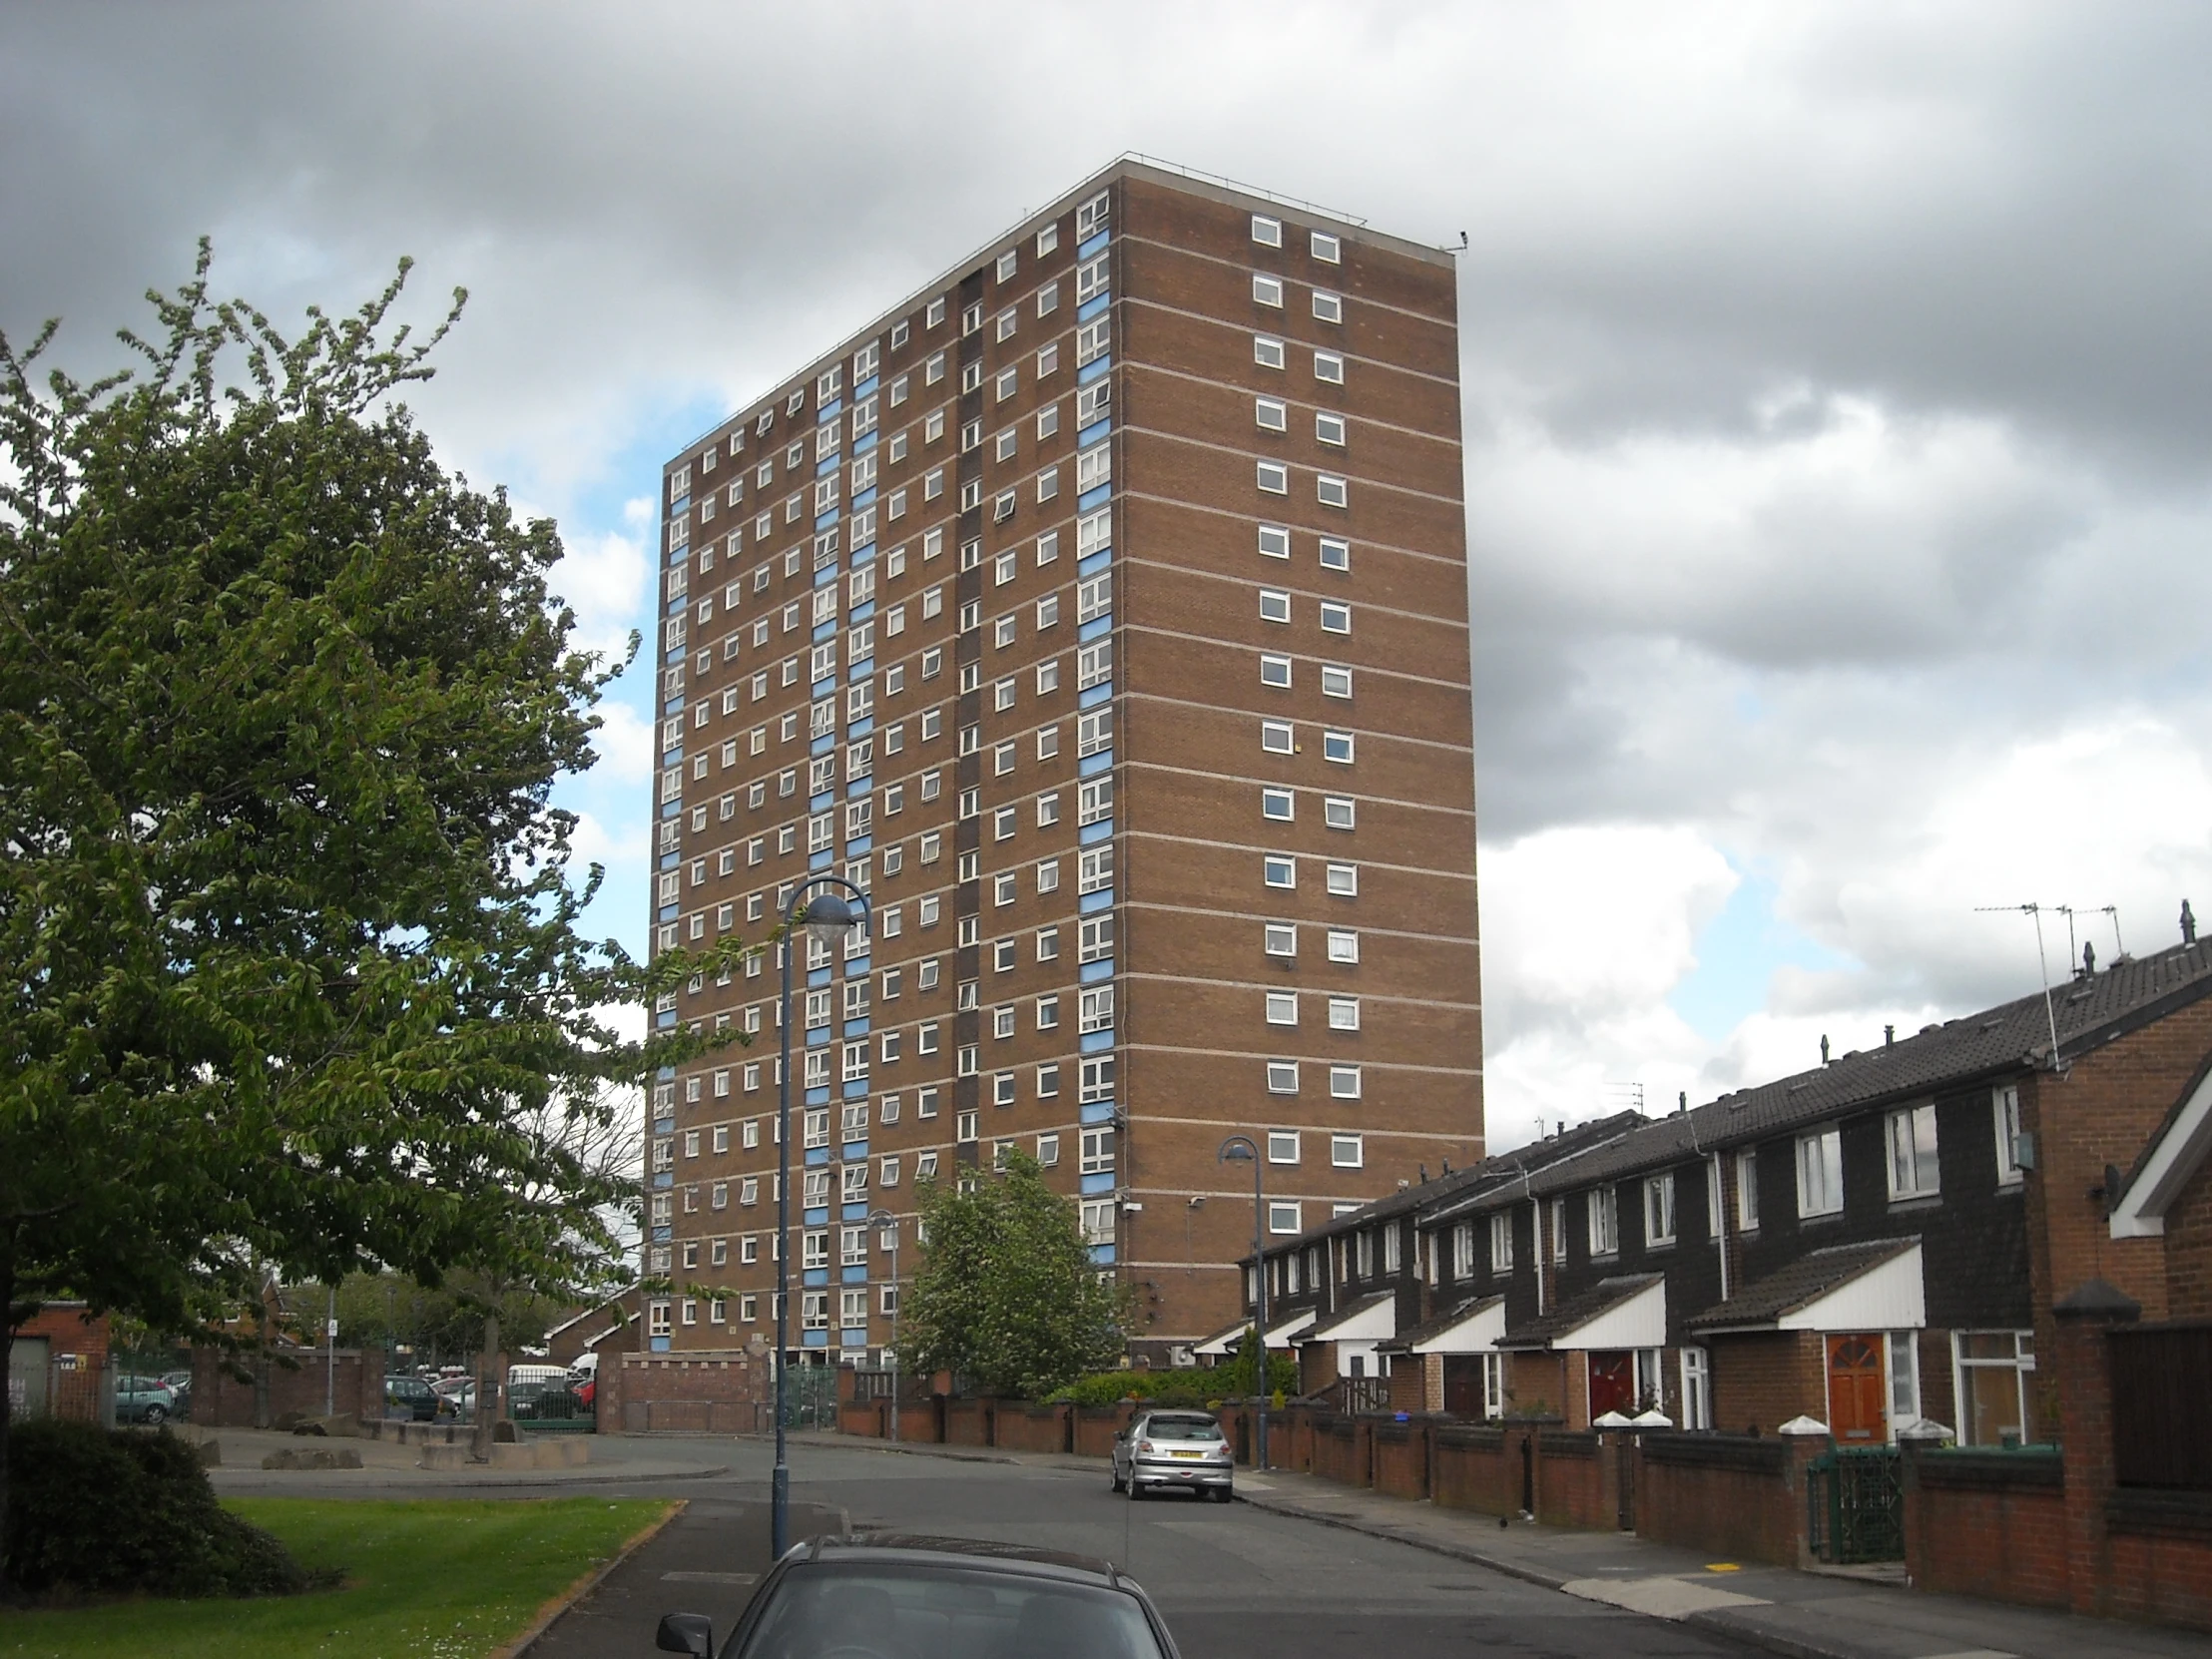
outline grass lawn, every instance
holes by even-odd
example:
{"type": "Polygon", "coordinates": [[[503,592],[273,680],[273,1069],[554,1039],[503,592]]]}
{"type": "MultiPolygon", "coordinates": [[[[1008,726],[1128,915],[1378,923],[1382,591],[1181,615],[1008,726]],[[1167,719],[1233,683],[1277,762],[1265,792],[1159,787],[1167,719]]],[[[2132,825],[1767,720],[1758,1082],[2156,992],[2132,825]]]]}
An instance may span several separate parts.
{"type": "Polygon", "coordinates": [[[667,1502],[571,1497],[547,1500],[368,1501],[291,1498],[237,1499],[226,1506],[281,1537],[306,1567],[343,1566],[346,1587],[297,1597],[126,1602],[63,1610],[0,1613],[0,1659],[478,1659],[517,1638],[543,1604],[598,1567],[628,1538],[662,1517],[667,1502]]]}

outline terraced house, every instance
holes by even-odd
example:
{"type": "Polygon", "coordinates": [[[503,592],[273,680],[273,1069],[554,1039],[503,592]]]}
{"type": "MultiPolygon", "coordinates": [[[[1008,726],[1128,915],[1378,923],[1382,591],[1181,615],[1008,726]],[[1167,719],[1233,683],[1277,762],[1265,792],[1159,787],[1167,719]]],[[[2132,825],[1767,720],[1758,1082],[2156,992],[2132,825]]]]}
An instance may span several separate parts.
{"type": "Polygon", "coordinates": [[[1840,1445],[1891,1443],[1914,1423],[1941,1424],[1969,1447],[2057,1439],[2061,1401],[2040,1357],[2055,1349],[2058,1307],[2093,1283],[2122,1292],[2150,1323],[2212,1312],[2212,953],[2190,937],[2175,948],[2082,971],[2054,989],[1839,1056],[1815,1069],[1646,1123],[1614,1120],[1346,1215],[1266,1255],[1285,1338],[1308,1349],[1306,1377],[1352,1401],[1480,1416],[1558,1414],[1571,1427],[1657,1408],[1678,1427],[1760,1433],[1803,1415],[1827,1423],[1840,1445]],[[1388,1376],[1383,1391],[1337,1381],[1341,1373],[1388,1376]]]}
{"type": "MultiPolygon", "coordinates": [[[[1483,1153],[1468,648],[1453,266],[1449,256],[1301,204],[1124,160],[1012,229],[684,448],[664,468],[654,950],[768,936],[807,875],[832,871],[870,894],[873,924],[839,948],[809,944],[795,1014],[795,1344],[802,1356],[880,1359],[897,1293],[888,1246],[901,1234],[910,1272],[917,1190],[1025,1151],[1076,1201],[1095,1255],[1139,1292],[1138,1352],[1168,1364],[1236,1314],[1250,1187],[1215,1164],[1224,1136],[1244,1132],[1266,1149],[1273,1229],[1285,1236],[1391,1189],[1399,1173],[1483,1153]]],[[[758,1039],[654,1082],[645,1271],[678,1286],[648,1307],[648,1344],[673,1353],[739,1349],[773,1329],[779,962],[771,952],[664,998],[654,1018],[758,1039]]]]}

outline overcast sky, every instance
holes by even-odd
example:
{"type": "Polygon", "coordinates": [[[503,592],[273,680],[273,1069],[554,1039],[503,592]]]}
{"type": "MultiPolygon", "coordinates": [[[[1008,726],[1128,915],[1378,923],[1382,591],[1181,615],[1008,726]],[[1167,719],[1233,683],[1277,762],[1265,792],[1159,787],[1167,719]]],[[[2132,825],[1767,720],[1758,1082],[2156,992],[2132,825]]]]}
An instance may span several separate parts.
{"type": "MultiPolygon", "coordinates": [[[[356,302],[409,253],[423,316],[465,284],[470,312],[413,405],[450,462],[560,520],[570,551],[559,583],[601,643],[650,619],[646,533],[659,462],[689,437],[1122,150],[1136,150],[1341,208],[1402,237],[1470,246],[1459,262],[1491,1138],[1500,1148],[1644,1090],[1653,1109],[1810,1065],[1824,1032],[1843,1050],[2037,986],[2031,924],[1978,904],[2112,905],[2131,949],[2170,944],[2183,895],[2212,905],[2212,6],[2181,4],[1549,5],[955,6],[52,4],[0,3],[0,326],[16,339],[60,313],[72,362],[102,366],[141,289],[187,276],[196,235],[215,236],[218,285],[280,312],[356,302]]],[[[641,671],[610,708],[602,766],[566,793],[613,877],[594,920],[643,945],[650,690],[641,671]]],[[[2108,957],[2112,918],[2079,918],[2108,957]]]]}

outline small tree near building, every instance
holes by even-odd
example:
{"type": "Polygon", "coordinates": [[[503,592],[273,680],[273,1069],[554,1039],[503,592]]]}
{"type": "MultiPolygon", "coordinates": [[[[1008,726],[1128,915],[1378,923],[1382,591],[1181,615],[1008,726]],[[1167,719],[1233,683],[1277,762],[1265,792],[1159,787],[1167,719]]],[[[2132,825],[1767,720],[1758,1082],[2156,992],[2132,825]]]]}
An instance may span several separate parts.
{"type": "Polygon", "coordinates": [[[1074,1202],[1050,1190],[1036,1161],[1016,1152],[1001,1173],[981,1175],[969,1190],[934,1183],[924,1188],[920,1203],[926,1243],[902,1312],[902,1338],[914,1366],[923,1371],[951,1370],[993,1395],[1040,1399],[1085,1374],[1112,1366],[1124,1347],[1125,1294],[1091,1259],[1074,1202]]]}

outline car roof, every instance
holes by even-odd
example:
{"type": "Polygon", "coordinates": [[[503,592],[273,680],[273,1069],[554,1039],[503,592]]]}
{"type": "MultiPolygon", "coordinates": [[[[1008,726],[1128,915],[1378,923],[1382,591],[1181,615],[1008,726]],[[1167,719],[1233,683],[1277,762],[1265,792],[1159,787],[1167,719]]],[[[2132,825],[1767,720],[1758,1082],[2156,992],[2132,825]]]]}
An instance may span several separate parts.
{"type": "Polygon", "coordinates": [[[1220,1427],[1218,1418],[1211,1413],[1189,1408],[1170,1408],[1150,1411],[1144,1413],[1146,1419],[1193,1423],[1220,1427]]]}
{"type": "Polygon", "coordinates": [[[866,1532],[843,1537],[821,1537],[798,1565],[872,1562],[918,1566],[958,1566],[1114,1588],[1135,1588],[1107,1559],[992,1540],[891,1532],[866,1532]]]}

